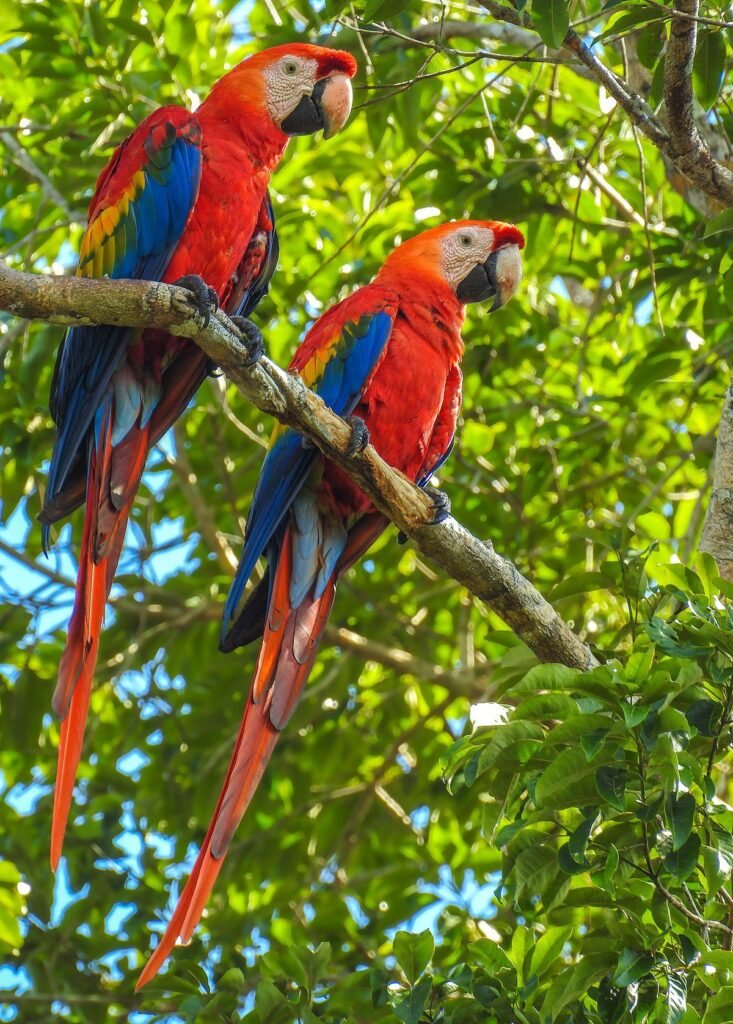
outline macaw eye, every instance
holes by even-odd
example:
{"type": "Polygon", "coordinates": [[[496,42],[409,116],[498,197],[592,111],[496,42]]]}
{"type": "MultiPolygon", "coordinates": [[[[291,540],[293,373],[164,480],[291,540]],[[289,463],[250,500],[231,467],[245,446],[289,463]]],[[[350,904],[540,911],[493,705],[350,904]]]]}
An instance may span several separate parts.
{"type": "Polygon", "coordinates": [[[283,66],[283,70],[285,74],[289,76],[293,76],[297,74],[298,68],[298,64],[294,61],[290,60],[285,62],[283,66]]]}
{"type": "Polygon", "coordinates": [[[471,236],[465,234],[458,237],[461,245],[465,247],[470,247],[472,244],[472,240],[471,236]]]}

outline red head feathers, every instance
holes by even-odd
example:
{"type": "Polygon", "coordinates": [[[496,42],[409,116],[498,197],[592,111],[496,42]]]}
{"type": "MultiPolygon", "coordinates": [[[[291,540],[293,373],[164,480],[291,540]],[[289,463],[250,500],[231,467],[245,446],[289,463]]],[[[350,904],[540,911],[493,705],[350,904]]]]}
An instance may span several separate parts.
{"type": "Polygon", "coordinates": [[[414,283],[418,280],[441,293],[454,295],[462,304],[494,298],[492,309],[497,309],[513,295],[521,279],[522,267],[519,251],[525,245],[522,233],[512,225],[496,221],[462,220],[443,224],[427,230],[404,242],[388,256],[375,280],[398,287],[406,282],[414,283]]]}
{"type": "Polygon", "coordinates": [[[238,64],[214,86],[209,97],[202,106],[202,115],[213,114],[217,119],[240,123],[243,131],[248,131],[247,119],[258,122],[258,134],[269,128],[273,140],[283,145],[289,136],[309,134],[322,130],[326,138],[338,132],[348,119],[351,107],[351,79],[357,71],[356,61],[349,53],[308,44],[295,43],[280,45],[255,54],[238,64]]]}

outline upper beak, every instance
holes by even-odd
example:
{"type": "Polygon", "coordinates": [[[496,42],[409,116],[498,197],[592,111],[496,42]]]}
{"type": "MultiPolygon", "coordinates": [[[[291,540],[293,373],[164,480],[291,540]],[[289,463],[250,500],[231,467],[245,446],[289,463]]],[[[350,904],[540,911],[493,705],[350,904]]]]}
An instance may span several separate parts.
{"type": "Polygon", "coordinates": [[[328,139],[339,132],[345,125],[350,115],[352,103],[352,88],[350,78],[344,74],[336,74],[318,82],[313,93],[313,98],[316,105],[321,110],[324,126],[323,138],[328,139]]]}
{"type": "Polygon", "coordinates": [[[456,293],[459,300],[465,303],[495,299],[489,311],[494,311],[500,308],[513,296],[522,278],[522,262],[519,245],[511,243],[503,246],[491,253],[485,262],[476,266],[460,284],[456,293]]]}

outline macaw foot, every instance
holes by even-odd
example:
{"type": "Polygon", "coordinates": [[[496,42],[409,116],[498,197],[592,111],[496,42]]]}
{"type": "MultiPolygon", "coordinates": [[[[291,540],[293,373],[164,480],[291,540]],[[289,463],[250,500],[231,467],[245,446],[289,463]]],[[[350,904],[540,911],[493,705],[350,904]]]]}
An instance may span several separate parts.
{"type": "Polygon", "coordinates": [[[433,502],[434,514],[433,518],[427,525],[438,525],[446,520],[451,514],[451,503],[450,499],[446,493],[427,484],[423,489],[433,502]]]}
{"type": "Polygon", "coordinates": [[[236,316],[230,318],[240,332],[241,336],[240,340],[245,348],[247,353],[241,365],[245,367],[250,367],[259,361],[265,353],[264,340],[259,328],[250,320],[245,317],[236,316]]]}
{"type": "Polygon", "coordinates": [[[352,457],[357,454],[363,452],[370,442],[370,436],[369,431],[363,419],[357,416],[346,416],[345,420],[351,428],[351,437],[345,453],[346,457],[352,457]]]}
{"type": "MultiPolygon", "coordinates": [[[[451,503],[450,499],[446,493],[429,485],[427,485],[422,488],[427,495],[432,500],[434,512],[433,518],[424,525],[434,526],[438,525],[446,520],[451,514],[451,503]]],[[[397,536],[397,544],[404,545],[409,538],[404,532],[400,530],[397,536]]]]}
{"type": "Polygon", "coordinates": [[[204,323],[204,328],[208,326],[212,312],[219,308],[218,295],[214,288],[208,286],[204,280],[198,275],[185,275],[172,283],[176,286],[184,288],[192,293],[197,310],[204,323]]]}

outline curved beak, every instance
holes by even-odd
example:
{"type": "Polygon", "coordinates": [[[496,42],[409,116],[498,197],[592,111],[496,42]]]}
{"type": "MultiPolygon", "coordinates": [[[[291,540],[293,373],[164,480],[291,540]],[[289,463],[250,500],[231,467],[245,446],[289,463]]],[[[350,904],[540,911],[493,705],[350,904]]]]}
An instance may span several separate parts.
{"type": "Polygon", "coordinates": [[[322,129],[326,140],[342,129],[349,117],[352,101],[352,91],[350,79],[344,74],[336,74],[317,81],[312,93],[302,97],[296,108],[281,122],[281,128],[287,135],[296,136],[313,134],[322,129]]]}
{"type": "Polygon", "coordinates": [[[328,139],[342,130],[348,119],[351,111],[352,101],[352,88],[350,78],[344,74],[336,74],[317,83],[314,94],[323,83],[320,101],[324,124],[324,139],[328,139]]]}
{"type": "Polygon", "coordinates": [[[493,251],[485,262],[475,267],[459,285],[456,294],[460,301],[466,303],[484,301],[493,298],[494,300],[490,308],[491,313],[502,307],[514,294],[522,278],[522,262],[519,245],[511,243],[503,246],[493,251]]]}

